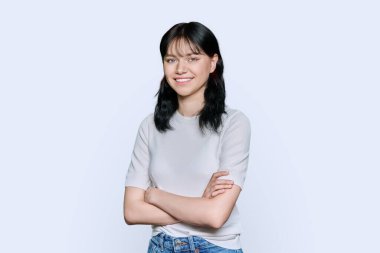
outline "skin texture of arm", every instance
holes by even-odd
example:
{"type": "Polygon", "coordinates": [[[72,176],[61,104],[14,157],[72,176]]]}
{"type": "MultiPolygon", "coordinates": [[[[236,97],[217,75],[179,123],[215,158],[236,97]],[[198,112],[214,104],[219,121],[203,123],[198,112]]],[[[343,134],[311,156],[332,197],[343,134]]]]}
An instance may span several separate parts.
{"type": "Polygon", "coordinates": [[[222,227],[229,217],[241,191],[240,187],[234,184],[231,189],[227,189],[224,193],[209,199],[201,197],[186,197],[166,192],[156,188],[149,188],[145,193],[145,201],[161,209],[176,218],[176,219],[188,224],[205,227],[215,228],[216,229],[222,227]]]}
{"type": "MultiPolygon", "coordinates": [[[[162,225],[167,225],[177,223],[180,221],[163,210],[153,205],[146,202],[145,201],[144,197],[149,196],[146,191],[140,188],[136,187],[125,187],[124,202],[124,216],[125,222],[129,225],[141,224],[162,225]]],[[[208,184],[205,189],[202,198],[209,199],[214,198],[219,195],[224,194],[224,192],[232,187],[234,182],[231,180],[227,180],[219,179],[219,177],[228,175],[230,173],[227,171],[219,171],[214,173],[213,173],[208,184]]]]}
{"type": "Polygon", "coordinates": [[[180,222],[161,209],[151,204],[145,202],[144,199],[145,190],[135,187],[125,187],[124,202],[124,216],[125,222],[129,225],[140,224],[161,225],[165,225],[172,224],[180,222]]]}

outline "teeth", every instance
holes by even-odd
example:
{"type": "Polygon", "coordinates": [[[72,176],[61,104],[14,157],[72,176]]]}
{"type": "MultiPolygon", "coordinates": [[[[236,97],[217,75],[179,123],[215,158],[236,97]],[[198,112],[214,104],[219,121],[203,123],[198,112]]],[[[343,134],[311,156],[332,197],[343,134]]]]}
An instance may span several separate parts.
{"type": "Polygon", "coordinates": [[[186,82],[191,80],[191,78],[187,79],[174,79],[178,82],[186,82]]]}

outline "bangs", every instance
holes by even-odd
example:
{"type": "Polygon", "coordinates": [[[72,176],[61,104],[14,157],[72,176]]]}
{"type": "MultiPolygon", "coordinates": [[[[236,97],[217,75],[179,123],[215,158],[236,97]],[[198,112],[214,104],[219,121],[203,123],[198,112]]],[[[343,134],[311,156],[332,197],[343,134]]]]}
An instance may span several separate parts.
{"type": "Polygon", "coordinates": [[[193,42],[189,37],[185,36],[179,36],[175,38],[174,38],[168,46],[167,51],[166,49],[166,54],[168,54],[169,49],[172,49],[173,51],[178,53],[178,55],[183,56],[187,55],[187,52],[184,51],[185,48],[190,48],[192,54],[202,54],[204,53],[200,46],[193,42]]]}

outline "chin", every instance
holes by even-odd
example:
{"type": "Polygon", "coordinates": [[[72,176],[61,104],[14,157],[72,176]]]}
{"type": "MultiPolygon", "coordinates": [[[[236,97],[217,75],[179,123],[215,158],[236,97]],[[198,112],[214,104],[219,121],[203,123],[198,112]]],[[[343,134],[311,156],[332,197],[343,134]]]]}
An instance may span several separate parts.
{"type": "Polygon", "coordinates": [[[192,92],[189,90],[185,88],[187,87],[177,87],[175,86],[171,88],[177,93],[177,94],[183,96],[188,95],[192,92]]]}
{"type": "Polygon", "coordinates": [[[189,96],[191,94],[189,93],[177,92],[177,95],[183,97],[189,96]]]}

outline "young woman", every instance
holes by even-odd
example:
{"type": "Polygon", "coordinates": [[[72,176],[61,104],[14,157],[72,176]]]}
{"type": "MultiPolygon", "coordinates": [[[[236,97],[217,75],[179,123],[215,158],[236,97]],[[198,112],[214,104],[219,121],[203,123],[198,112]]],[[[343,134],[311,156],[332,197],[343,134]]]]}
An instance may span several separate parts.
{"type": "Polygon", "coordinates": [[[231,108],[225,104],[225,86],[223,76],[223,62],[216,37],[208,28],[197,22],[176,24],[163,35],[160,45],[160,50],[163,63],[164,75],[157,93],[158,98],[154,113],[150,113],[140,124],[125,182],[124,217],[127,224],[152,224],[152,236],[147,253],[154,252],[166,253],[173,252],[242,252],[240,241],[241,230],[238,210],[235,204],[243,186],[248,164],[251,131],[249,119],[241,111],[231,108]]]}

